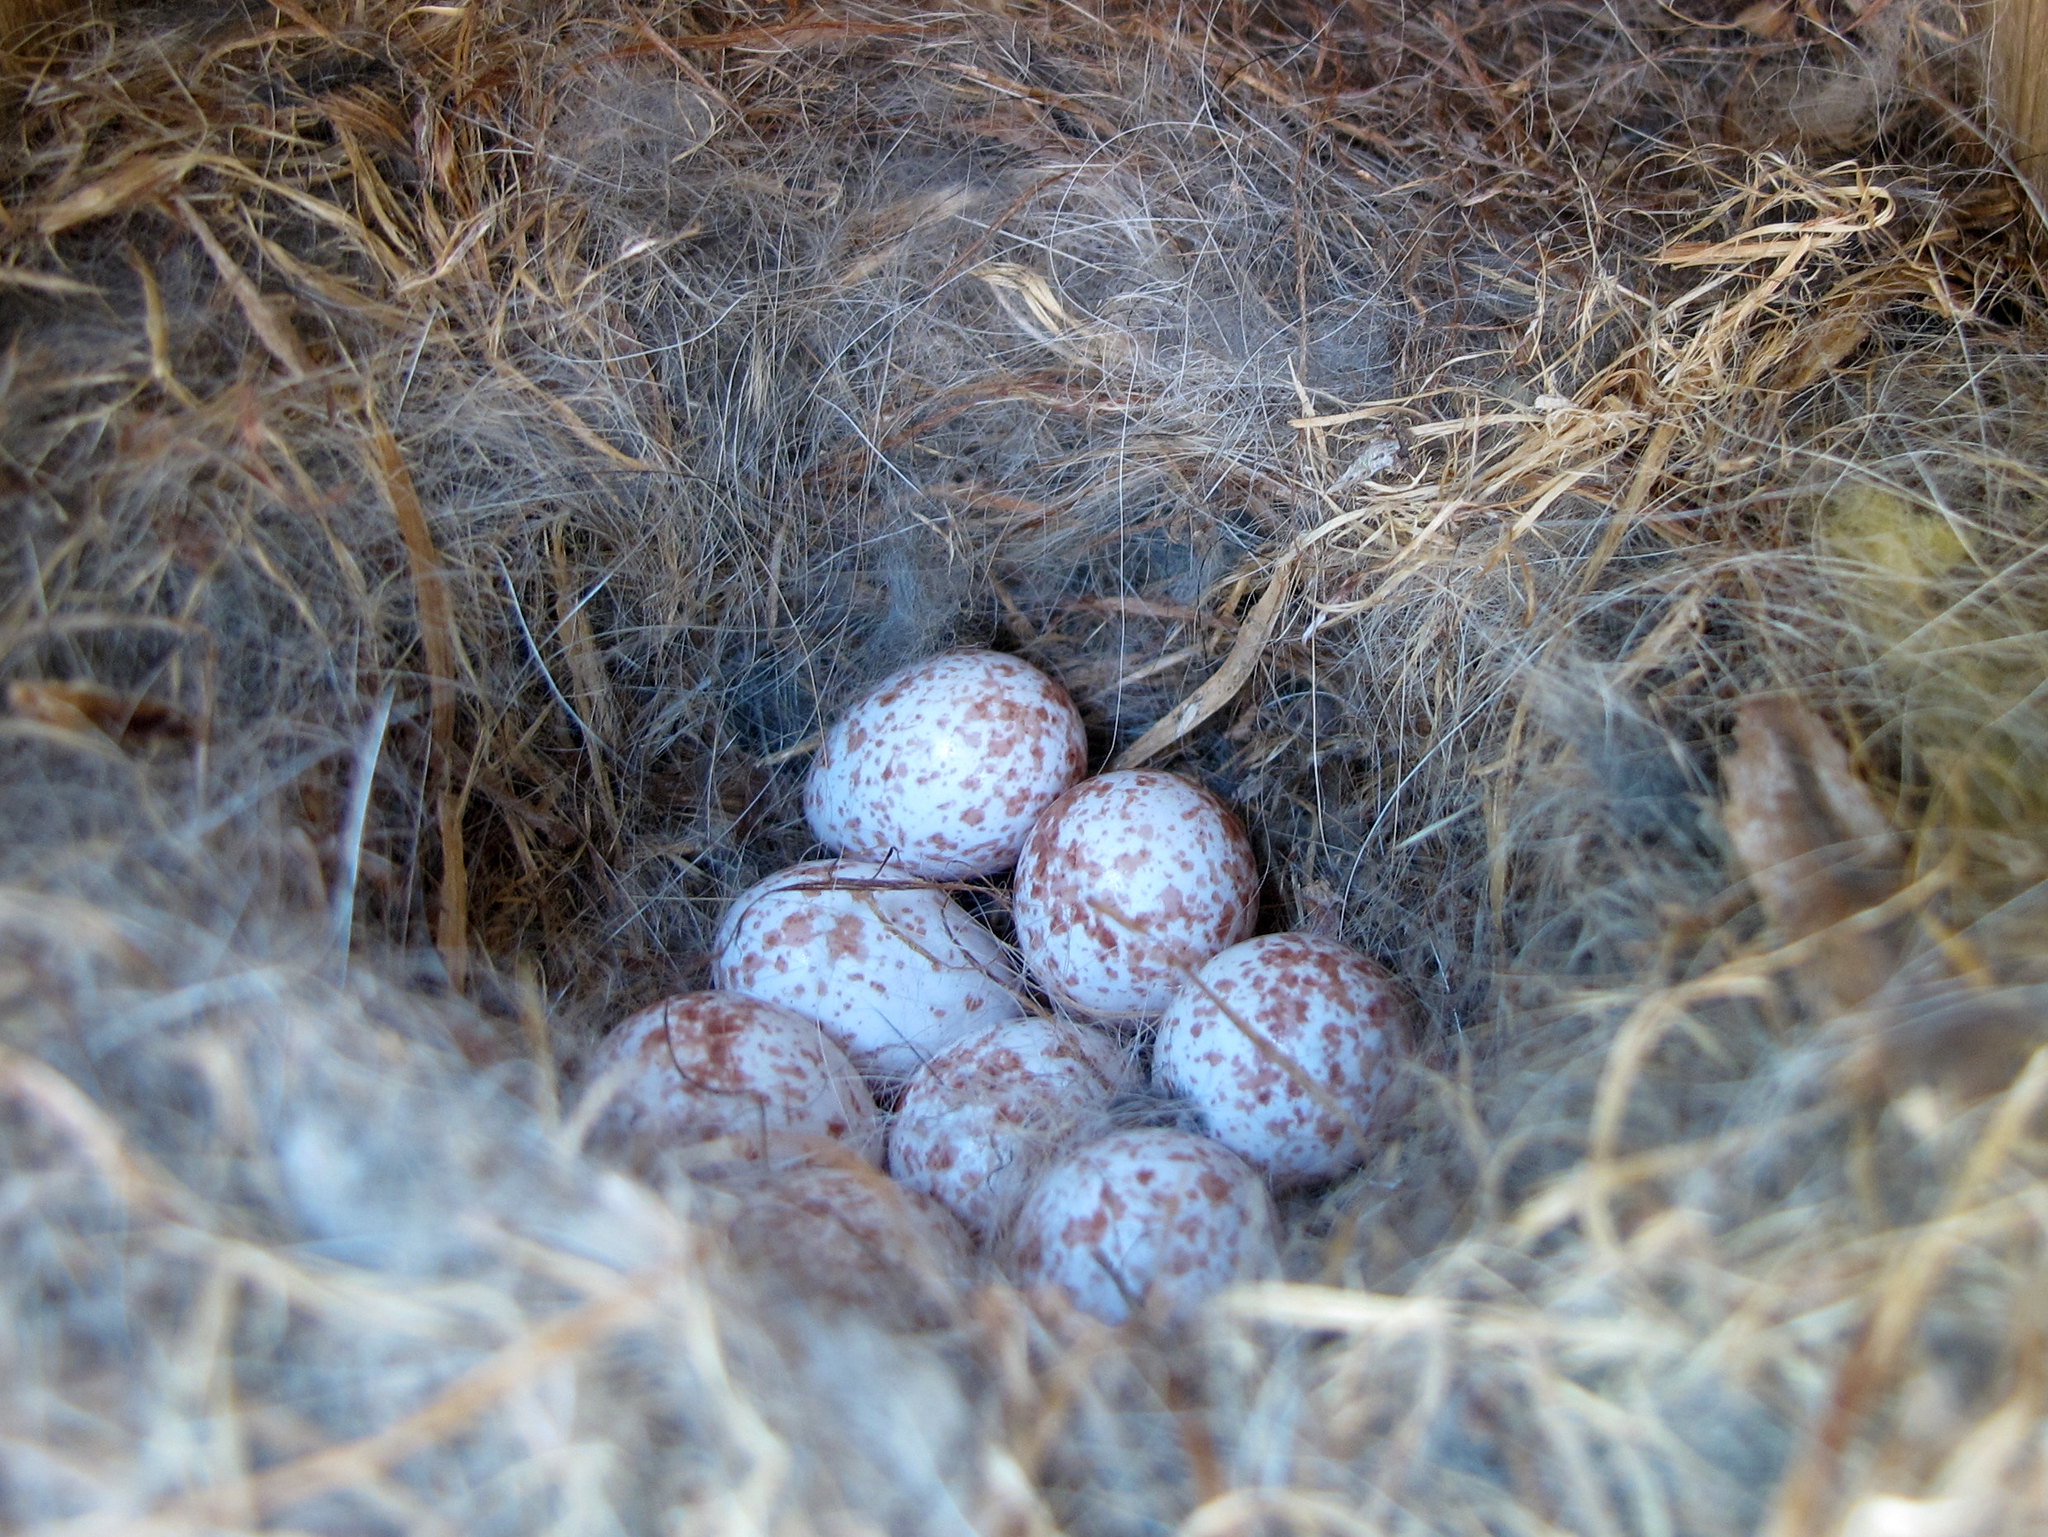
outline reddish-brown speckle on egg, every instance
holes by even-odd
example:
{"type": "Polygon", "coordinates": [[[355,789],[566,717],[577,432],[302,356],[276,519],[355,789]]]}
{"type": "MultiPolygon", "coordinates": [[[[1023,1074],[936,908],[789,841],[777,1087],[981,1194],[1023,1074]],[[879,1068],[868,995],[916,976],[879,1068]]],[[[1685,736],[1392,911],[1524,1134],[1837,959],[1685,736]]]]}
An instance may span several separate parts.
{"type": "Polygon", "coordinates": [[[1409,1046],[1409,1025],[1390,978],[1380,966],[1342,944],[1307,934],[1264,935],[1223,951],[1205,964],[1162,1017],[1154,1043],[1153,1070],[1159,1085],[1195,1103],[1209,1132],[1281,1184],[1334,1176],[1362,1160],[1377,1129],[1374,1118],[1409,1046]]]}
{"type": "Polygon", "coordinates": [[[1258,875],[1250,845],[1235,815],[1209,791],[1175,774],[1122,770],[1082,782],[1053,803],[1033,828],[1017,866],[1014,910],[1020,949],[1032,973],[1056,999],[1080,1013],[1101,1018],[1135,1018],[1157,1013],[1207,958],[1250,933],[1255,921],[1258,875]]]}
{"type": "Polygon", "coordinates": [[[889,1168],[901,1184],[937,1198],[978,1237],[986,1238],[1000,1227],[1038,1169],[1064,1149],[1101,1111],[1129,1074],[1123,1052],[1109,1037],[1086,1025],[1020,1017],[974,1033],[937,1056],[909,1083],[889,1129],[889,1168]]]}
{"type": "Polygon", "coordinates": [[[879,1155],[880,1131],[874,1104],[857,1071],[817,1023],[771,1003],[734,993],[701,992],[671,997],[629,1018],[612,1031],[591,1061],[586,1078],[592,1090],[609,1096],[592,1127],[592,1142],[601,1147],[650,1151],[726,1138],[742,1156],[758,1158],[814,1138],[835,1138],[874,1161],[879,1155]]]}
{"type": "Polygon", "coordinates": [[[808,823],[820,841],[849,855],[891,861],[911,874],[952,879],[1008,870],[1041,810],[1085,772],[1086,744],[1079,716],[1064,689],[1026,662],[994,652],[966,651],[935,656],[891,675],[826,733],[805,788],[808,823]]]}
{"type": "Polygon", "coordinates": [[[877,862],[827,859],[793,866],[738,895],[714,938],[713,979],[718,987],[773,1001],[821,1023],[862,1071],[879,1078],[905,1077],[932,1055],[975,1028],[1021,1013],[1013,971],[1000,943],[943,891],[877,862]]]}
{"type": "Polygon", "coordinates": [[[1255,1171],[1238,1156],[1212,1140],[1166,1129],[1115,1133],[1070,1154],[1040,1175],[1019,1213],[1011,1244],[1010,1267],[1019,1285],[1059,1287],[1081,1308],[1111,1323],[1120,1322],[1140,1308],[1182,1317],[1232,1282],[1271,1276],[1278,1271],[1275,1219],[1264,1186],[1255,1171]]]}

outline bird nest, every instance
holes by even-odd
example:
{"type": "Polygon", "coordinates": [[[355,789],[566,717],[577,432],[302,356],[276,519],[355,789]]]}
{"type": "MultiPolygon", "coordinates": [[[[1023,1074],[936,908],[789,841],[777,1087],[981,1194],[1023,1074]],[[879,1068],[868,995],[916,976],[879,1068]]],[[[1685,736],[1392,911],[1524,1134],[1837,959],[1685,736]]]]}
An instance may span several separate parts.
{"type": "Polygon", "coordinates": [[[14,40],[1,80],[0,672],[0,1510],[13,1530],[386,1532],[1959,1534],[2019,1529],[2047,1505],[2042,881],[2047,874],[2048,308],[2026,193],[1969,113],[1978,66],[1957,6],[1508,2],[1191,9],[1019,0],[973,8],[284,0],[55,23],[14,40]],[[636,1179],[582,1149],[576,1073],[610,1022],[706,977],[708,936],[735,890],[812,851],[799,808],[805,758],[824,723],[892,668],[956,644],[1017,652],[1065,683],[1089,727],[1092,762],[1178,768],[1241,810],[1264,865],[1263,923],[1345,938],[1399,976],[1423,1038],[1403,1116],[1354,1175],[1286,1198],[1286,1279],[1227,1293],[1192,1327],[1115,1329],[914,1253],[806,1255],[792,1224],[735,1222],[731,1190],[636,1179]]]}

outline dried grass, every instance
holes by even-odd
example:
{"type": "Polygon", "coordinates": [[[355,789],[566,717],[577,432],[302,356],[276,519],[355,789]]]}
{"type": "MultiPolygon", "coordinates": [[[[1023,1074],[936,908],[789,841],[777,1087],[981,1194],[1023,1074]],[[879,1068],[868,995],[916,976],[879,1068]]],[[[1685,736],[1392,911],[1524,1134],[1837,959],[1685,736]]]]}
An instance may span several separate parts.
{"type": "Polygon", "coordinates": [[[2023,1529],[2046,1513],[2041,1040],[2048,313],[2026,201],[1959,106],[1977,92],[1960,16],[1935,3],[1700,14],[1630,3],[1182,11],[1026,3],[946,10],[318,1],[51,24],[17,43],[5,75],[0,651],[12,711],[0,724],[0,1512],[34,1530],[1729,1533],[1955,1534],[2023,1529]],[[893,664],[956,641],[1016,648],[1075,689],[1100,762],[1143,757],[1201,775],[1245,809],[1269,868],[1268,919],[1347,936],[1407,978],[1431,1042],[1406,1122],[1371,1167],[1290,1207],[1290,1281],[1236,1294],[1198,1334],[1158,1339],[1035,1312],[993,1278],[911,1277],[908,1314],[805,1288],[728,1246],[729,1191],[637,1185],[582,1156],[557,1083],[610,1018],[701,976],[707,930],[733,889],[806,851],[796,806],[804,750],[828,715],[893,664]],[[1733,842],[1804,858],[1838,835],[1720,799],[1738,722],[1783,779],[1860,796],[1820,741],[1837,739],[1899,841],[1862,895],[1743,880],[1733,842]]]}

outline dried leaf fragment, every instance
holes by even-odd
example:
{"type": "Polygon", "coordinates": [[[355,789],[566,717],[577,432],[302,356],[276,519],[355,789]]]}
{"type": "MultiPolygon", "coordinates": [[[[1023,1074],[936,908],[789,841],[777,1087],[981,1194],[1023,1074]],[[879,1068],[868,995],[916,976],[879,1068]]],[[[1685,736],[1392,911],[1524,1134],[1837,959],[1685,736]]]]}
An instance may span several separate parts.
{"type": "Polygon", "coordinates": [[[1773,378],[1774,387],[1790,392],[1800,390],[1829,374],[1856,352],[1871,335],[1873,305],[1854,300],[1830,308],[1817,323],[1801,334],[1773,378]]]}
{"type": "Polygon", "coordinates": [[[2008,1086],[2044,1041],[2043,1028],[2026,995],[1965,983],[1936,952],[1911,957],[1912,913],[1878,911],[1905,888],[1902,842],[1851,769],[1845,749],[1811,711],[1792,699],[1746,701],[1738,713],[1737,751],[1724,766],[1724,822],[1767,917],[1785,940],[1814,942],[1795,977],[1801,992],[1848,1048],[1841,1064],[1842,1081],[1859,1098],[1896,1101],[1931,1089],[1949,1109],[1976,1102],[2008,1086]]]}
{"type": "Polygon", "coordinates": [[[1778,41],[1790,35],[1796,25],[1796,19],[1790,7],[1775,0],[1758,0],[1735,15],[1734,24],[1755,37],[1768,41],[1778,41]]]}
{"type": "Polygon", "coordinates": [[[198,733],[192,720],[179,709],[147,696],[124,693],[90,681],[16,680],[7,687],[8,706],[15,715],[60,729],[81,733],[98,732],[130,747],[151,740],[190,740],[198,733]]]}
{"type": "Polygon", "coordinates": [[[1737,750],[1724,766],[1724,824],[1767,918],[1787,941],[1819,940],[1802,978],[1816,1006],[1849,1009],[1873,994],[1894,972],[1901,957],[1899,918],[1875,925],[1852,921],[1895,895],[1903,884],[1903,851],[1894,830],[1850,767],[1847,751],[1813,712],[1792,698],[1763,698],[1746,701],[1738,711],[1737,750]]]}

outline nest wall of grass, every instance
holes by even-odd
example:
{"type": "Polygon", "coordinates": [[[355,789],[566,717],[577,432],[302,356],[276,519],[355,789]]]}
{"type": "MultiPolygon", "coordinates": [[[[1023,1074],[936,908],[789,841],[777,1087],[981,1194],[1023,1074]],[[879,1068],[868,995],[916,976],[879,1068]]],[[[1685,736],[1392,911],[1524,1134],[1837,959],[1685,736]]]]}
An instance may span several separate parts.
{"type": "Polygon", "coordinates": [[[1959,106],[1978,91],[1962,16],[1938,3],[1703,12],[1628,3],[1189,9],[1027,3],[932,9],[315,2],[52,23],[15,43],[5,73],[0,650],[12,710],[0,723],[0,1511],[24,1530],[1988,1533],[2044,1512],[2042,924],[2048,321],[2025,197],[1959,106]],[[1202,778],[1243,809],[1264,858],[1266,923],[1338,934],[1397,969],[1425,1026],[1411,1109],[1369,1167],[1288,1207],[1289,1282],[1234,1295],[1191,1335],[1113,1334],[984,1284],[901,1276],[904,1296],[806,1285],[725,1245],[719,1196],[643,1186],[582,1156],[571,1089],[582,1053],[624,1011],[704,981],[704,944],[727,896],[808,849],[797,805],[807,743],[883,672],[956,643],[1015,650],[1067,682],[1101,764],[1144,758],[1202,778]],[[1743,882],[1745,837],[1799,844],[1792,820],[1726,812],[1724,761],[1750,739],[1838,789],[1837,740],[1881,816],[1876,884],[1743,882]],[[1744,702],[1799,699],[1822,735],[1744,702]]]}

